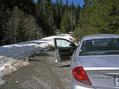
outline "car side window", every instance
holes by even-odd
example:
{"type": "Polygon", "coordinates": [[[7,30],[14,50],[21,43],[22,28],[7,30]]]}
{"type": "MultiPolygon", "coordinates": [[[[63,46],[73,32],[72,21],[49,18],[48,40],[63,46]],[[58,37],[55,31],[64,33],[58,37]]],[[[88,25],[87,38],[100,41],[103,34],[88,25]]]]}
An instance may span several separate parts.
{"type": "Polygon", "coordinates": [[[70,42],[66,40],[63,40],[59,39],[61,40],[56,40],[57,46],[60,47],[70,47],[71,42],[70,42]]]}

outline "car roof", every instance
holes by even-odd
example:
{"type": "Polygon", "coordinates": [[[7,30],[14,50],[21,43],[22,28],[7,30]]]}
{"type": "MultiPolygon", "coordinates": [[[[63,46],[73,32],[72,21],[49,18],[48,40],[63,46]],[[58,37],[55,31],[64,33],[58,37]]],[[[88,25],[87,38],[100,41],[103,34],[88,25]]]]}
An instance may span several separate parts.
{"type": "Polygon", "coordinates": [[[93,35],[89,35],[82,37],[82,40],[89,40],[94,39],[107,38],[119,38],[119,35],[117,34],[97,34],[93,35]]]}

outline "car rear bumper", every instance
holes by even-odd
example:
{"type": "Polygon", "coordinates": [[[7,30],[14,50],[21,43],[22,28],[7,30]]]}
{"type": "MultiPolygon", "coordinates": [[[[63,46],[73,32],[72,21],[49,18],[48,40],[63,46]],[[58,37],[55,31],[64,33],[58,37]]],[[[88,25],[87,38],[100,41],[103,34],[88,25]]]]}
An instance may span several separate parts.
{"type": "Polygon", "coordinates": [[[79,82],[75,80],[73,80],[72,83],[71,89],[95,89],[90,85],[84,84],[79,82]]]}
{"type": "Polygon", "coordinates": [[[81,86],[73,86],[72,89],[95,89],[93,88],[89,88],[81,86]]]}

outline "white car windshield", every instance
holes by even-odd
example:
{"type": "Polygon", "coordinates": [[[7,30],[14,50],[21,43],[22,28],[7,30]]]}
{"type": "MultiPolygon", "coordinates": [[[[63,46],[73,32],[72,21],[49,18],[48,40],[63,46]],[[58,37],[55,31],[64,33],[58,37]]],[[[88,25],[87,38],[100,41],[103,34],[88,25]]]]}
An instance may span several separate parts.
{"type": "Polygon", "coordinates": [[[102,39],[94,39],[83,41],[81,48],[81,50],[79,54],[80,56],[87,55],[115,55],[119,54],[119,38],[104,38],[102,39]]]}

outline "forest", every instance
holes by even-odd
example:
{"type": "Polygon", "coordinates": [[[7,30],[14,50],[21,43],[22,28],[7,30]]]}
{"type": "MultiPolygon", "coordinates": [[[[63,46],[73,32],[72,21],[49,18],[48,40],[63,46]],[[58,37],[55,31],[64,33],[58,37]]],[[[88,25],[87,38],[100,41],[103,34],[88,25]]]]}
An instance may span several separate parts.
{"type": "Polygon", "coordinates": [[[66,0],[66,4],[64,4],[62,0],[56,0],[56,3],[54,3],[50,0],[40,0],[36,3],[35,3],[31,0],[0,0],[0,45],[12,44],[26,41],[39,39],[46,36],[55,35],[61,33],[67,33],[72,32],[73,36],[78,40],[84,35],[104,33],[111,33],[118,34],[119,32],[119,0],[84,0],[85,4],[81,9],[80,5],[76,6],[75,7],[74,3],[70,4],[70,6],[68,0],[66,0]]]}

